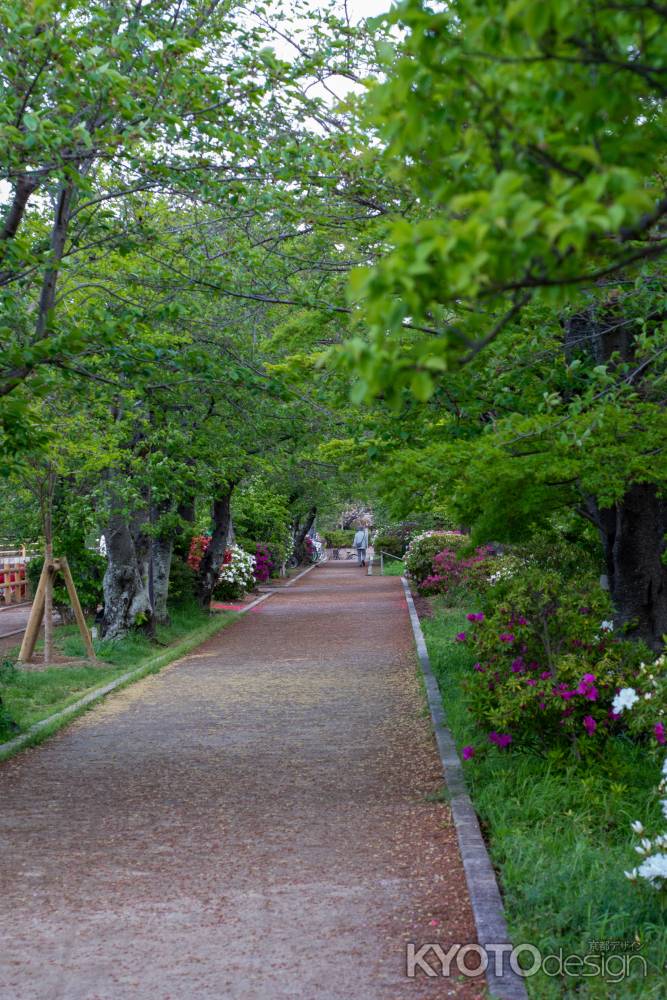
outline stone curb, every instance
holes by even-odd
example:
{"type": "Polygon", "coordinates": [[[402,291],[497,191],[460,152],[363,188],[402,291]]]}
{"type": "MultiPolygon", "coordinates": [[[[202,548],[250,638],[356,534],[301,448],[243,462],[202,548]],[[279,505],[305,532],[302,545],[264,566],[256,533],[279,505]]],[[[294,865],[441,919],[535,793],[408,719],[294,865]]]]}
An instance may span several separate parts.
{"type": "MultiPolygon", "coordinates": [[[[509,936],[501,897],[494,871],[466,785],[463,768],[453,737],[447,725],[439,687],[432,669],[424,637],[407,579],[401,577],[426,690],[427,697],[445,781],[450,797],[450,804],[478,936],[478,943],[483,947],[490,944],[512,946],[509,936]]],[[[495,975],[495,955],[490,954],[486,977],[492,996],[501,1000],[529,1000],[523,979],[508,967],[503,976],[495,975]]],[[[498,960],[503,962],[503,968],[507,963],[499,953],[498,960]]]]}
{"type": "MultiPolygon", "coordinates": [[[[108,684],[95,689],[62,710],[36,723],[23,733],[9,741],[0,744],[0,764],[6,755],[20,749],[27,744],[44,729],[59,721],[64,720],[123,685],[147,675],[157,669],[188,655],[189,649],[173,656],[173,650],[168,650],[151,660],[146,661],[143,665],[120,676],[108,684]]],[[[281,591],[277,590],[261,596],[234,614],[245,614],[256,606],[281,591]]],[[[318,565],[313,564],[290,581],[285,587],[292,585],[318,565]]],[[[210,636],[204,636],[201,640],[201,644],[217,633],[213,632],[210,636]]],[[[196,648],[199,642],[190,648],[196,648]]]]}

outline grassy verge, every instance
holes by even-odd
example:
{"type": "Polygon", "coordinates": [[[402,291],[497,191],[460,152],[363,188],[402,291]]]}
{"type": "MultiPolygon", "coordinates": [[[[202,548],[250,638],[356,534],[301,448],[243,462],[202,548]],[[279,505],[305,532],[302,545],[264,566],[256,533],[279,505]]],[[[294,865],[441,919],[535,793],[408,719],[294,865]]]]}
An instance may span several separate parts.
{"type": "Polygon", "coordinates": [[[398,560],[385,557],[384,562],[383,575],[394,576],[400,576],[404,574],[405,570],[404,562],[402,560],[398,560]]]}
{"type": "MultiPolygon", "coordinates": [[[[115,642],[94,642],[96,654],[104,666],[66,666],[37,671],[17,670],[11,666],[11,654],[0,671],[0,694],[5,712],[18,727],[19,731],[0,726],[0,742],[29,731],[31,727],[68,707],[93,690],[103,687],[129,672],[140,672],[141,676],[160,669],[169,662],[183,655],[237,618],[237,614],[225,613],[212,616],[195,608],[173,610],[171,625],[158,627],[158,645],[141,635],[134,635],[115,642]]],[[[84,647],[75,627],[58,628],[55,633],[55,642],[58,653],[68,657],[84,657],[84,647]]],[[[71,715],[41,730],[33,742],[40,741],[76,717],[71,715]]]]}
{"type": "MultiPolygon", "coordinates": [[[[637,941],[648,966],[648,978],[638,975],[641,962],[633,961],[631,977],[614,982],[627,958],[609,963],[605,976],[550,976],[540,973],[526,980],[529,993],[536,1000],[571,998],[591,1000],[638,998],[658,1000],[667,996],[667,914],[658,892],[631,884],[623,874],[638,861],[633,849],[636,840],[628,825],[637,818],[653,831],[663,829],[655,791],[660,769],[631,741],[612,740],[601,762],[577,765],[563,756],[508,752],[490,748],[489,754],[466,765],[469,788],[499,874],[513,942],[530,942],[545,954],[590,955],[595,951],[594,941],[637,941]]],[[[479,735],[467,707],[462,681],[472,664],[471,653],[453,637],[466,626],[464,612],[435,602],[434,616],[422,623],[434,671],[439,682],[449,723],[459,749],[479,735]]]]}

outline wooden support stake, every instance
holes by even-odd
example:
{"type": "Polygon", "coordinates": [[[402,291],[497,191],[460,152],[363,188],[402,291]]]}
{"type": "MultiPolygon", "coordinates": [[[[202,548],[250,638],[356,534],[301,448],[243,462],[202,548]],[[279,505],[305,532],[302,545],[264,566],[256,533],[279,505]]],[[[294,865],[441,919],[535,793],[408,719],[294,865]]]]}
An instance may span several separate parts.
{"type": "Polygon", "coordinates": [[[44,615],[45,594],[48,572],[48,567],[45,560],[33,602],[28,622],[19,654],[19,662],[29,662],[32,657],[44,615]]]}
{"type": "Polygon", "coordinates": [[[85,645],[89,659],[95,662],[95,654],[90,633],[88,629],[68,563],[66,557],[62,556],[58,561],[60,570],[64,578],[71,603],[79,629],[85,645]]]}

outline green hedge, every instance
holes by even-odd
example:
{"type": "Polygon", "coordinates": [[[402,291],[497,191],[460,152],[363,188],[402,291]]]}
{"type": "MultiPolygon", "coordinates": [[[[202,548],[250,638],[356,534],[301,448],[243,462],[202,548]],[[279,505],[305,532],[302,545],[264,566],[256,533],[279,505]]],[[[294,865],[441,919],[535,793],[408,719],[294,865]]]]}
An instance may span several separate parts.
{"type": "Polygon", "coordinates": [[[326,546],[330,548],[339,548],[352,547],[354,538],[355,532],[351,530],[341,530],[334,529],[323,532],[323,536],[326,546]]]}

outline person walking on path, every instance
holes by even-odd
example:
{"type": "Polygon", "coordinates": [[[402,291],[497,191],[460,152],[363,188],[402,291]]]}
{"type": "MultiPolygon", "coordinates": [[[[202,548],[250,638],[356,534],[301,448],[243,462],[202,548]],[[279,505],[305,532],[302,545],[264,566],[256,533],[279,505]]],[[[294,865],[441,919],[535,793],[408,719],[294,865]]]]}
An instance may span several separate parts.
{"type": "Polygon", "coordinates": [[[357,530],[355,534],[353,544],[357,551],[358,566],[366,566],[365,558],[368,545],[368,530],[365,526],[357,530]]]}

